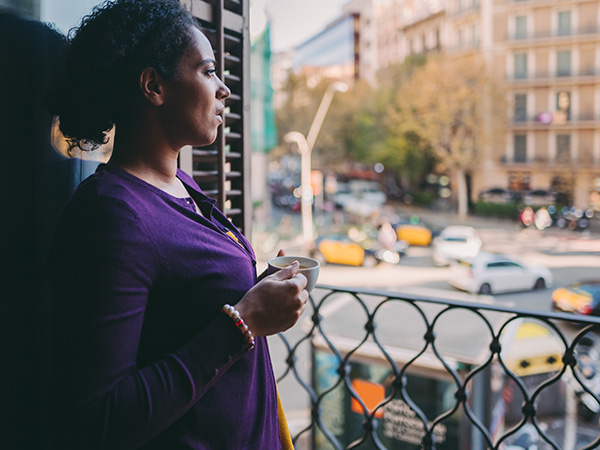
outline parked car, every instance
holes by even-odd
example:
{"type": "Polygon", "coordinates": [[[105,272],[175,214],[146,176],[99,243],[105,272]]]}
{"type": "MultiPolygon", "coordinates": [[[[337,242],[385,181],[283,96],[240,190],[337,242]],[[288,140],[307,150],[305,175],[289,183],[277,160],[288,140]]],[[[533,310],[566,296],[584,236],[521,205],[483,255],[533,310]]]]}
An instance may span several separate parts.
{"type": "Polygon", "coordinates": [[[553,278],[549,268],[519,261],[508,256],[481,251],[478,255],[472,258],[459,259],[452,263],[450,267],[451,273],[449,279],[449,284],[456,288],[470,292],[486,295],[495,293],[541,289],[552,285],[553,278]]]}
{"type": "Polygon", "coordinates": [[[480,192],[479,199],[482,201],[493,203],[506,203],[514,200],[518,200],[518,194],[510,190],[503,188],[492,188],[480,192]]]}
{"type": "Polygon", "coordinates": [[[467,258],[476,256],[482,247],[482,243],[477,232],[473,227],[465,226],[448,226],[442,230],[439,236],[433,239],[432,245],[433,249],[433,261],[436,266],[443,266],[448,265],[454,260],[467,258]]]}
{"type": "Polygon", "coordinates": [[[338,182],[337,185],[337,189],[336,193],[332,197],[333,201],[337,208],[338,207],[343,208],[347,203],[353,199],[348,183],[338,182]]]}
{"type": "Polygon", "coordinates": [[[375,181],[361,180],[352,180],[348,183],[351,193],[357,198],[363,201],[367,202],[376,206],[380,206],[386,203],[387,199],[386,194],[382,190],[379,183],[375,181]]]}
{"type": "Polygon", "coordinates": [[[523,196],[523,201],[526,205],[531,206],[536,206],[551,205],[555,203],[557,199],[557,194],[551,191],[539,189],[525,192],[523,196]]]}
{"type": "Polygon", "coordinates": [[[333,196],[333,201],[337,207],[345,208],[356,203],[364,203],[376,208],[387,202],[387,195],[382,191],[378,182],[365,180],[351,180],[347,183],[339,182],[337,186],[337,191],[333,196]]]}
{"type": "Polygon", "coordinates": [[[552,306],[554,310],[579,314],[600,316],[600,280],[586,280],[575,282],[567,286],[558,288],[552,292],[552,306]]]}

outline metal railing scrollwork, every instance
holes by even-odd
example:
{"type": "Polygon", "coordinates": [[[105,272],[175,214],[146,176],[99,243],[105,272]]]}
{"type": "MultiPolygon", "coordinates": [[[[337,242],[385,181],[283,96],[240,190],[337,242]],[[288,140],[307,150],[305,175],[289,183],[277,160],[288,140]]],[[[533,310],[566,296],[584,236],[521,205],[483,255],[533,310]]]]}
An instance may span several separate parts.
{"type": "Polygon", "coordinates": [[[278,374],[278,382],[292,379],[307,396],[310,411],[304,424],[291,430],[296,448],[327,449],[520,449],[528,439],[542,449],[591,449],[600,446],[598,420],[600,413],[600,340],[595,339],[600,327],[600,318],[573,316],[561,313],[539,313],[484,303],[438,300],[420,296],[319,285],[312,293],[306,319],[291,332],[280,335],[285,355],[285,367],[278,374]]]}

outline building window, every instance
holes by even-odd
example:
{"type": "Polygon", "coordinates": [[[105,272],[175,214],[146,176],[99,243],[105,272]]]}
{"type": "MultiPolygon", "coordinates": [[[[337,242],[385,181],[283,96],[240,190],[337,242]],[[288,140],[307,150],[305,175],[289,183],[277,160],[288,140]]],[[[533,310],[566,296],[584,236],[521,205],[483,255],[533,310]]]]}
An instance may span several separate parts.
{"type": "Polygon", "coordinates": [[[464,30],[460,29],[458,31],[458,47],[462,47],[463,45],[463,31],[464,30]]]}
{"type": "Polygon", "coordinates": [[[477,27],[474,23],[471,28],[472,45],[475,49],[478,45],[478,38],[477,27]]]}
{"type": "Polygon", "coordinates": [[[508,177],[508,183],[509,189],[516,192],[520,192],[524,191],[531,190],[530,181],[531,177],[529,173],[523,172],[524,173],[518,172],[509,172],[508,177]]]}
{"type": "Polygon", "coordinates": [[[422,48],[422,52],[426,52],[427,50],[427,45],[426,36],[424,33],[421,37],[422,48]]]}
{"type": "Polygon", "coordinates": [[[440,48],[440,42],[441,44],[440,35],[440,30],[438,27],[435,31],[435,48],[438,49],[440,48]]]}
{"type": "Polygon", "coordinates": [[[571,76],[571,50],[562,50],[557,52],[557,76],[571,76]]]}
{"type": "Polygon", "coordinates": [[[555,123],[563,123],[567,121],[571,120],[571,108],[570,110],[571,102],[571,96],[570,92],[566,91],[561,91],[556,94],[556,108],[555,123]]]}
{"type": "Polygon", "coordinates": [[[514,162],[527,162],[527,135],[515,135],[514,138],[514,157],[513,155],[514,162]]]}
{"type": "Polygon", "coordinates": [[[558,13],[558,36],[571,35],[571,11],[563,11],[558,13]]]}
{"type": "Polygon", "coordinates": [[[514,54],[514,78],[522,79],[527,77],[527,54],[524,53],[514,54]]]}
{"type": "Polygon", "coordinates": [[[522,122],[527,120],[527,107],[526,109],[527,95],[525,94],[516,94],[515,97],[514,122],[522,122]]]}
{"type": "Polygon", "coordinates": [[[515,38],[518,39],[526,39],[527,37],[527,17],[525,16],[519,16],[515,18],[515,38]]]}
{"type": "Polygon", "coordinates": [[[571,136],[566,134],[560,134],[556,136],[556,158],[555,158],[557,162],[566,162],[570,161],[571,153],[571,136]]]}

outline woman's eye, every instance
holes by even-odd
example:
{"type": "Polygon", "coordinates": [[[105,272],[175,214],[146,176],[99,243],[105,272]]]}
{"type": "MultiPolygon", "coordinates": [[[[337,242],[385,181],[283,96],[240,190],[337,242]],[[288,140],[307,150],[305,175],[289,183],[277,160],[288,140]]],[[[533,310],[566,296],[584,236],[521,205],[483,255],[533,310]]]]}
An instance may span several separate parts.
{"type": "Polygon", "coordinates": [[[216,73],[216,69],[209,69],[205,71],[205,75],[206,75],[210,77],[214,76],[216,73]]]}

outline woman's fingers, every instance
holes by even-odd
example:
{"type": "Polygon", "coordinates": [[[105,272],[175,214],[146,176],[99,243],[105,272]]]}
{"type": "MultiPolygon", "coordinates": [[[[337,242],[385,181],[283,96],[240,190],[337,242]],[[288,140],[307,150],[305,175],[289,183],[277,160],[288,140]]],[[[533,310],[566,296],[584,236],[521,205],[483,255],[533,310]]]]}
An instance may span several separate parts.
{"type": "MultiPolygon", "coordinates": [[[[265,269],[257,278],[257,281],[260,281],[269,275],[268,270],[269,269],[265,269]]],[[[281,256],[285,256],[285,253],[283,249],[279,249],[279,250],[276,256],[278,257],[281,256]]]]}

